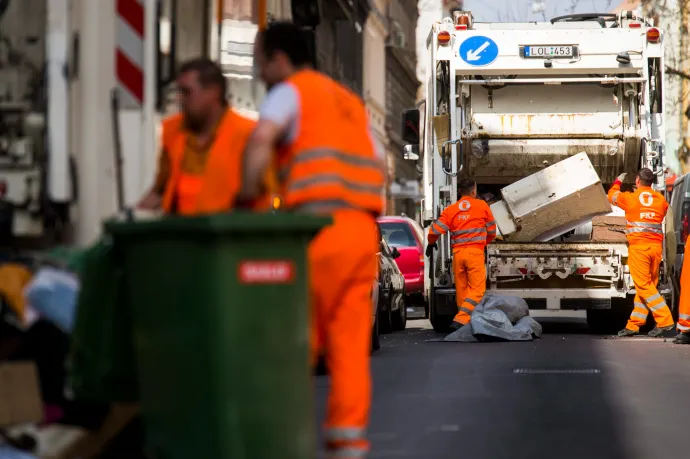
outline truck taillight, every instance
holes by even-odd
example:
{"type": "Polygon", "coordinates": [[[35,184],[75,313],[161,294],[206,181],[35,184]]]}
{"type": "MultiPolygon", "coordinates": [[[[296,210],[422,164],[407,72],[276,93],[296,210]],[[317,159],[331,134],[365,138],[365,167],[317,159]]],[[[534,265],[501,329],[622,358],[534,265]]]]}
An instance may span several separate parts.
{"type": "Polygon", "coordinates": [[[690,232],[690,214],[689,216],[690,210],[688,204],[685,204],[683,210],[681,225],[681,239],[680,243],[685,243],[690,232]]]}
{"type": "Polygon", "coordinates": [[[450,42],[451,38],[451,34],[447,31],[440,31],[437,36],[438,43],[441,45],[446,45],[450,42]]]}
{"type": "Polygon", "coordinates": [[[581,267],[576,269],[576,274],[579,275],[584,275],[591,270],[590,269],[589,267],[581,267]]]}
{"type": "Polygon", "coordinates": [[[468,30],[469,28],[470,23],[470,19],[468,15],[457,15],[455,21],[455,29],[458,30],[468,30]]]}
{"type": "Polygon", "coordinates": [[[658,43],[660,40],[660,33],[659,29],[655,28],[649,28],[646,33],[647,41],[650,43],[658,43]]]}
{"type": "Polygon", "coordinates": [[[633,22],[632,22],[628,24],[629,29],[630,28],[641,28],[642,24],[641,23],[633,22]]]}

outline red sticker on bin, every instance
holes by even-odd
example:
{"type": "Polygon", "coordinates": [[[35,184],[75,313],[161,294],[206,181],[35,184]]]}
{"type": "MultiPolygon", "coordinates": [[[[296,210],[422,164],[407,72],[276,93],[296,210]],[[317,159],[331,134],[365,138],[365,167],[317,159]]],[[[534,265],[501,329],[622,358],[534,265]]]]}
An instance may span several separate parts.
{"type": "Polygon", "coordinates": [[[252,260],[250,261],[243,261],[239,264],[238,273],[238,279],[241,284],[287,284],[293,282],[296,270],[294,262],[289,260],[252,260]]]}

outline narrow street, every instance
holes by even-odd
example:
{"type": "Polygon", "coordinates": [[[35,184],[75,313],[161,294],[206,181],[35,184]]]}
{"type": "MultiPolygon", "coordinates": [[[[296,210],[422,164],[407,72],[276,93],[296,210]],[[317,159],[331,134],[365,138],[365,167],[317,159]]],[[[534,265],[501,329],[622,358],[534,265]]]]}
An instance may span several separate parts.
{"type": "MultiPolygon", "coordinates": [[[[425,340],[439,338],[426,320],[409,321],[404,332],[383,336],[382,347],[371,359],[375,391],[369,435],[372,442],[371,458],[449,459],[453,458],[488,459],[586,458],[591,459],[651,459],[677,456],[686,450],[688,429],[687,377],[690,373],[690,347],[644,337],[621,339],[590,334],[583,321],[574,319],[567,322],[544,320],[545,334],[541,340],[522,343],[430,343],[425,340]]],[[[317,379],[318,409],[322,416],[329,379],[322,376],[317,379]]]]}

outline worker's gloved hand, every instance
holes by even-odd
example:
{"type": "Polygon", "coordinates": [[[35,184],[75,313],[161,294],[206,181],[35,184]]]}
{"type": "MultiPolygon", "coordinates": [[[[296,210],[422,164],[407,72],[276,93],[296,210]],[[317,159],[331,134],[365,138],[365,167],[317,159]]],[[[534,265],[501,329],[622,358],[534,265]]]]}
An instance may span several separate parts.
{"type": "Polygon", "coordinates": [[[627,177],[627,173],[621,173],[616,179],[622,183],[623,183],[626,177],[627,177]]]}
{"type": "Polygon", "coordinates": [[[437,247],[436,243],[432,244],[428,244],[426,249],[425,253],[427,257],[431,257],[433,254],[433,250],[437,248],[437,247]]]}

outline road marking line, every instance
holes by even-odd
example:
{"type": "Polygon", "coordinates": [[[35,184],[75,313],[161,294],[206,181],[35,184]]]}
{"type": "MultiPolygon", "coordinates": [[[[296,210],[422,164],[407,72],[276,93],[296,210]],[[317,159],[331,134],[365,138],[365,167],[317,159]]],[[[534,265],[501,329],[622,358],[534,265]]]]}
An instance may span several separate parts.
{"type": "Polygon", "coordinates": [[[539,369],[523,368],[513,369],[513,374],[598,374],[602,372],[598,369],[539,369]]]}

